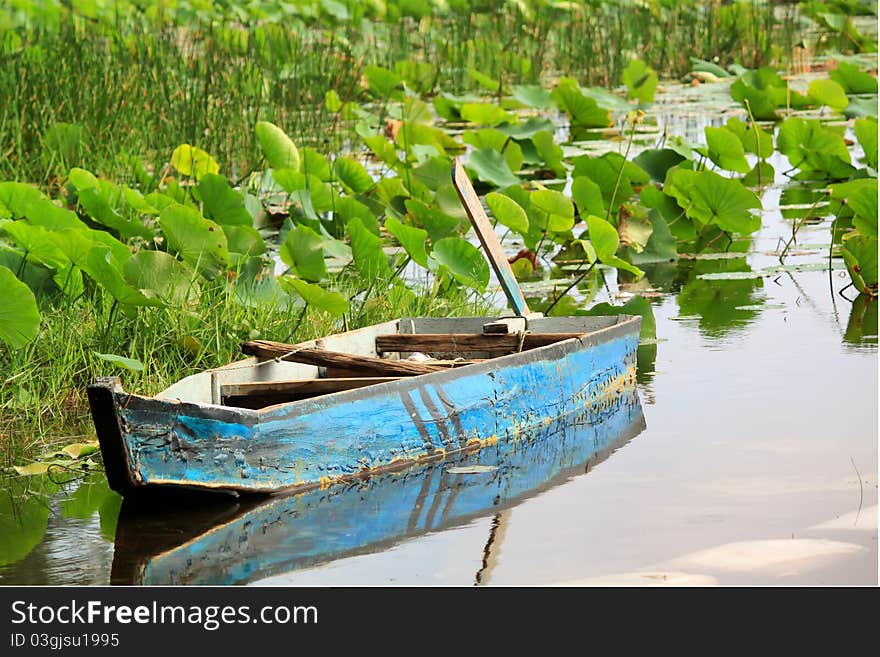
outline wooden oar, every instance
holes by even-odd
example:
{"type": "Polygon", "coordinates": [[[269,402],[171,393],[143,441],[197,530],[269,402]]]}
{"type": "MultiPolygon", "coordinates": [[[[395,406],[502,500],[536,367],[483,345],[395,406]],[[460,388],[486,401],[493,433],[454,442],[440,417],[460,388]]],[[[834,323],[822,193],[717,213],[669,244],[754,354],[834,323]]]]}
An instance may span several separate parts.
{"type": "Polygon", "coordinates": [[[452,175],[453,185],[484,249],[489,261],[512,308],[518,317],[541,316],[530,311],[497,236],[463,166],[457,158],[453,158],[452,175]]]}

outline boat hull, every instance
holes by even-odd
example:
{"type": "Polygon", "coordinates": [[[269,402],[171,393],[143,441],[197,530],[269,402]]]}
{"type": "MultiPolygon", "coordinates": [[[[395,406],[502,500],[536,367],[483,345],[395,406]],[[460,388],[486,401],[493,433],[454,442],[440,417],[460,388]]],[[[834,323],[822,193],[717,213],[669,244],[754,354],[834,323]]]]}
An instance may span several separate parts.
{"type": "Polygon", "coordinates": [[[633,392],[636,384],[636,357],[640,320],[638,316],[581,337],[455,369],[417,376],[257,410],[143,397],[123,391],[119,385],[105,380],[89,387],[89,397],[111,488],[125,495],[140,487],[179,486],[230,491],[268,493],[291,489],[314,487],[405,467],[412,464],[515,439],[522,432],[551,423],[556,418],[583,411],[601,415],[604,408],[612,408],[620,395],[633,392]]]}
{"type": "Polygon", "coordinates": [[[247,498],[183,509],[177,504],[171,512],[165,504],[125,499],[117,527],[111,583],[132,585],[226,585],[241,584],[293,572],[348,557],[384,550],[408,539],[470,523],[475,518],[499,513],[587,472],[642,432],[646,424],[635,390],[618,395],[614,403],[600,412],[586,411],[554,420],[548,425],[520,434],[516,440],[498,443],[476,453],[451,456],[439,462],[409,468],[400,473],[385,473],[362,481],[252,502],[247,498]]]}

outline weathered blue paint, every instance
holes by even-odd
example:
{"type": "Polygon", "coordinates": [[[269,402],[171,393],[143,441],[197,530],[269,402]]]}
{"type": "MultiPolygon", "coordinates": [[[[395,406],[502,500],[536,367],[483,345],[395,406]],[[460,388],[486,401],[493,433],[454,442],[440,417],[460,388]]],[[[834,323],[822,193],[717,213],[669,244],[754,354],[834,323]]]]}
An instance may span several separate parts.
{"type": "Polygon", "coordinates": [[[479,515],[493,514],[584,472],[642,431],[644,421],[636,392],[630,388],[601,409],[585,410],[556,420],[535,430],[520,433],[516,440],[501,441],[480,451],[406,469],[399,473],[384,473],[363,481],[341,483],[291,496],[276,497],[246,510],[233,509],[216,525],[198,527],[194,516],[162,514],[162,527],[174,522],[186,532],[181,538],[144,548],[148,532],[140,515],[127,513],[124,507],[117,535],[113,569],[115,582],[145,584],[235,584],[315,565],[346,556],[383,549],[409,537],[466,523],[479,515]],[[479,474],[454,474],[449,468],[464,465],[490,465],[497,469],[479,474]]]}
{"type": "Polygon", "coordinates": [[[337,479],[358,476],[463,449],[514,439],[520,432],[583,409],[598,410],[635,385],[635,359],[638,340],[638,320],[621,329],[617,326],[597,332],[596,337],[575,339],[469,366],[272,407],[261,411],[172,402],[117,392],[114,396],[125,457],[133,485],[169,484],[270,492],[296,486],[325,485],[337,479]]]}

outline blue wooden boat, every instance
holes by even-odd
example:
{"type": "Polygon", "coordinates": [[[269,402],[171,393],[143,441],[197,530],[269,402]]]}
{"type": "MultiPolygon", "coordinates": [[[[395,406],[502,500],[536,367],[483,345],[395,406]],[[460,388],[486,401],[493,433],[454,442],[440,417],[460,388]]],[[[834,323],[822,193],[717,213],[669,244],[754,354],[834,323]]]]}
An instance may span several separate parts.
{"type": "Polygon", "coordinates": [[[461,165],[455,162],[453,181],[515,314],[511,317],[447,318],[405,318],[294,345],[255,341],[242,346],[252,357],[186,378],[152,398],[126,392],[117,378],[102,378],[87,389],[109,485],[124,496],[141,489],[171,486],[237,492],[273,493],[284,490],[320,487],[512,441],[527,432],[570,414],[599,411],[635,389],[640,317],[544,317],[529,311],[495,234],[461,165]]]}
{"type": "MultiPolygon", "coordinates": [[[[278,495],[256,501],[251,496],[232,499],[225,496],[215,504],[193,504],[189,509],[125,499],[117,527],[111,578],[113,584],[158,585],[224,585],[241,584],[326,563],[341,558],[384,550],[408,539],[468,523],[478,517],[492,515],[501,523],[505,510],[588,471],[643,431],[645,424],[637,394],[631,390],[621,394],[609,405],[553,420],[551,424],[520,434],[516,441],[500,441],[481,451],[452,455],[438,462],[417,465],[398,473],[384,473],[359,481],[291,495],[278,495]]],[[[483,567],[475,579],[485,584],[492,561],[488,542],[483,567]]]]}

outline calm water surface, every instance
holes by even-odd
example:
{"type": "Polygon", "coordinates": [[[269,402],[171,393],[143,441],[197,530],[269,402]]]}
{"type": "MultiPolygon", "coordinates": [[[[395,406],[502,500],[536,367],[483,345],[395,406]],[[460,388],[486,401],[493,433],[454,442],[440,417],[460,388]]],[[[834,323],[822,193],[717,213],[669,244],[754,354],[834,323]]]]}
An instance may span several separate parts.
{"type": "MultiPolygon", "coordinates": [[[[813,201],[810,189],[793,187],[781,173],[787,163],[776,159],[777,183],[763,192],[763,226],[742,258],[684,260],[648,268],[648,290],[610,284],[607,292],[619,303],[631,292],[649,292],[657,323],[657,344],[641,348],[639,399],[599,428],[553,427],[537,451],[484,455],[383,480],[333,497],[309,496],[175,514],[173,503],[149,515],[120,512],[121,501],[97,477],[75,489],[20,504],[14,494],[0,497],[0,584],[102,584],[114,580],[139,582],[182,581],[188,568],[203,564],[195,581],[296,585],[390,584],[877,584],[878,572],[877,529],[877,303],[840,295],[850,280],[843,269],[792,271],[746,280],[704,280],[699,274],[760,269],[779,265],[776,249],[791,235],[791,217],[804,213],[784,206],[813,201]],[[487,494],[490,480],[498,495],[487,494]]],[[[802,229],[787,265],[827,265],[830,217],[802,229]]],[[[686,111],[691,98],[676,95],[677,102],[657,103],[656,114],[698,140],[704,125],[724,123],[726,110],[711,118],[686,111]]]]}

